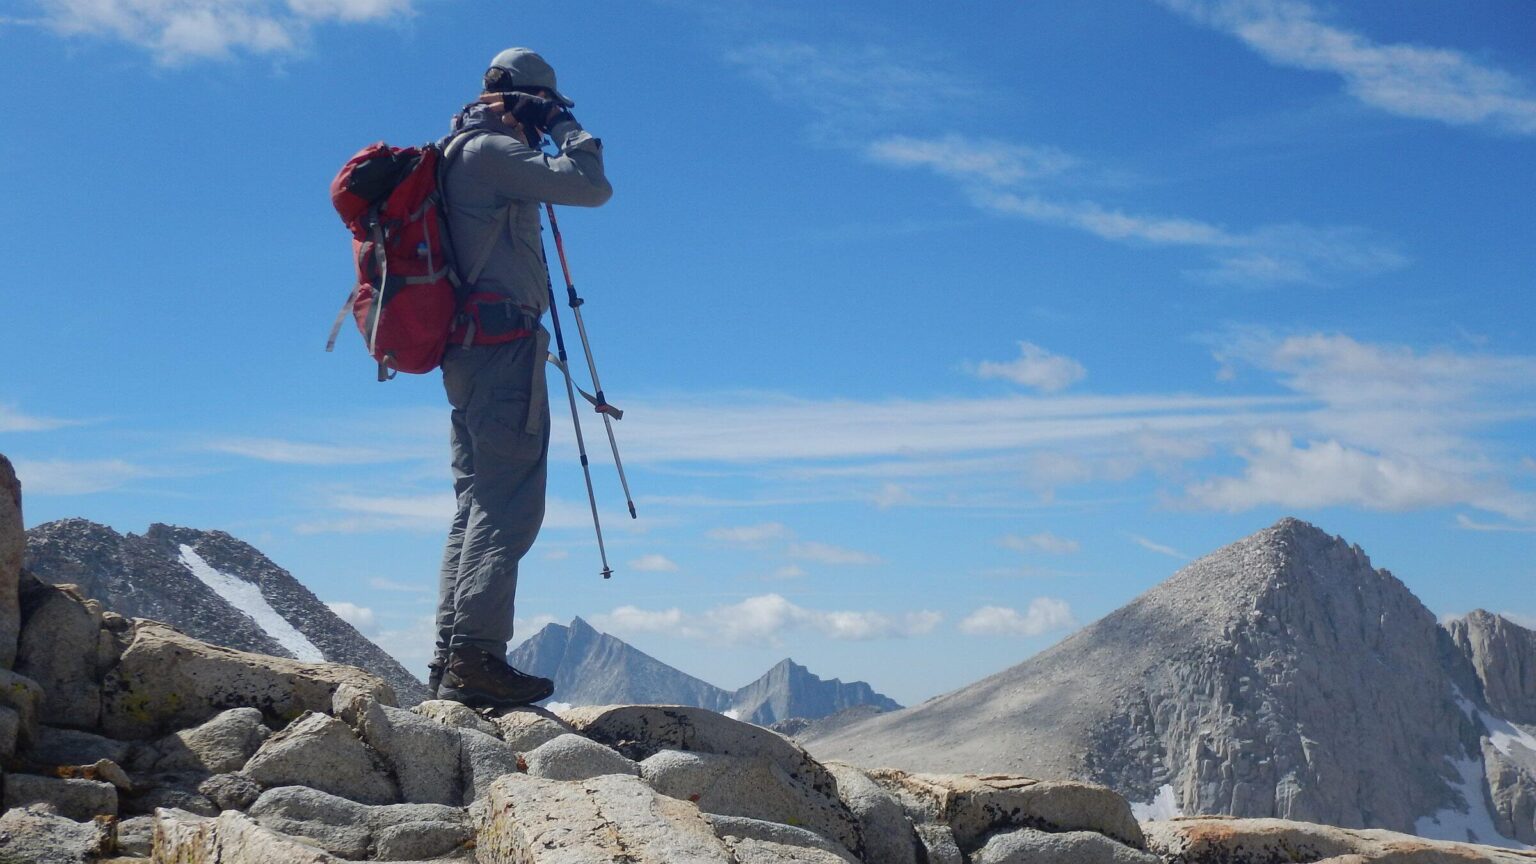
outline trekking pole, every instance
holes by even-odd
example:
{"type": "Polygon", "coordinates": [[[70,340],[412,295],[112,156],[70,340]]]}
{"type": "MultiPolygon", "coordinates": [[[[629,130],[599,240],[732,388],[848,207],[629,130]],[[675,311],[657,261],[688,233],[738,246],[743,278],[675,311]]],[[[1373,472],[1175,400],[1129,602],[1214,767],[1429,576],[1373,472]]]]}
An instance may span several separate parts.
{"type": "Polygon", "coordinates": [[[601,575],[605,579],[611,578],[612,571],[607,559],[587,454],[576,404],[575,387],[571,377],[551,279],[548,272],[547,257],[541,244],[541,256],[546,272],[546,284],[550,300],[550,310],[559,360],[557,365],[563,373],[582,467],[602,565],[601,575]]]}
{"type": "Polygon", "coordinates": [[[630,515],[632,519],[638,517],[619,454],[611,419],[623,415],[607,403],[595,364],[580,309],[584,302],[578,295],[571,276],[553,205],[546,202],[546,209],[560,260],[568,294],[568,304],[572,310],[593,382],[596,400],[595,410],[602,415],[615,463],[630,515]]]}

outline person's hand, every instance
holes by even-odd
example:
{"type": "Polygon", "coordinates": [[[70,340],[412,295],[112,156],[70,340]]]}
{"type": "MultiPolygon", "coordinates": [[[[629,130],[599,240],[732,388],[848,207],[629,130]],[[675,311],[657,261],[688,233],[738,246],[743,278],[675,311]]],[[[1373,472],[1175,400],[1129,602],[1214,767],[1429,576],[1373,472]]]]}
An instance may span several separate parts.
{"type": "Polygon", "coordinates": [[[546,130],[557,115],[563,112],[563,107],[556,101],[521,92],[485,93],[478,100],[505,115],[510,115],[517,122],[540,131],[546,130]]]}

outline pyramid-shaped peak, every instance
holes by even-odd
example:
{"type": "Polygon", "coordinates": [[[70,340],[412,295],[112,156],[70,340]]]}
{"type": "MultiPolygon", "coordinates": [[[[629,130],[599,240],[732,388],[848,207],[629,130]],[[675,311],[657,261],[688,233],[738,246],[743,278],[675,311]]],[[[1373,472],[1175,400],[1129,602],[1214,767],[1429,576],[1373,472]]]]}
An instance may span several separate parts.
{"type": "Polygon", "coordinates": [[[568,628],[575,633],[600,635],[600,631],[598,631],[588,622],[580,616],[574,616],[568,628]]]}

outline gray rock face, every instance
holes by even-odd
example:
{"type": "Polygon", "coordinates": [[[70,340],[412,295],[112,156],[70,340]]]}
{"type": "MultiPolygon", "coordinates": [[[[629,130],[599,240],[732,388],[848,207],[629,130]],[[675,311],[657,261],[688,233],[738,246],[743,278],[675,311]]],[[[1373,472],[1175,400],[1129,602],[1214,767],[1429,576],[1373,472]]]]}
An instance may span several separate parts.
{"type": "Polygon", "coordinates": [[[639,765],[610,748],[579,735],[565,734],[547,742],[524,755],[528,774],[535,777],[557,780],[582,780],[607,774],[625,774],[637,777],[640,773],[639,765]]]}
{"type": "Polygon", "coordinates": [[[195,728],[179,731],[158,740],[148,747],[142,748],[134,767],[143,771],[226,773],[240,770],[272,733],[264,724],[261,712],[254,708],[244,707],[224,711],[195,728]]]}
{"type": "Polygon", "coordinates": [[[43,726],[39,731],[39,737],[26,752],[27,759],[46,765],[66,765],[89,764],[101,759],[106,759],[122,765],[129,765],[130,744],[84,731],[43,726]]]}
{"type": "Polygon", "coordinates": [[[401,794],[406,802],[457,805],[461,798],[461,779],[460,758],[462,730],[442,724],[404,709],[381,705],[371,699],[356,703],[341,713],[368,745],[378,752],[399,784],[401,794]]]}
{"type": "Polygon", "coordinates": [[[488,792],[493,782],[504,775],[516,773],[520,770],[519,754],[502,740],[472,729],[459,729],[461,747],[459,757],[459,769],[462,786],[460,796],[464,804],[469,804],[483,798],[488,792]]]}
{"type": "Polygon", "coordinates": [[[1491,807],[1490,811],[1500,834],[1526,844],[1536,846],[1536,751],[1529,751],[1523,760],[1502,751],[1485,738],[1481,744],[1491,807]]]}
{"type": "Polygon", "coordinates": [[[1536,725],[1536,632],[1520,626],[1502,617],[1479,609],[1462,618],[1449,621],[1447,628],[1455,645],[1470,662],[1475,670],[1483,700],[1494,713],[1511,722],[1536,725]]]}
{"type": "Polygon", "coordinates": [[[28,532],[28,567],[46,582],[78,584],[84,593],[123,615],[165,622],[200,640],[241,651],[293,658],[294,652],[247,614],[198,578],[182,563],[181,545],[189,546],[209,565],[227,576],[256,587],[267,604],[316,648],[327,661],[365,668],[387,681],[407,705],[428,697],[422,684],[389,655],[340,618],[304,586],[254,548],[224,533],[153,524],[145,535],[121,535],[106,526],[75,518],[40,525],[28,532]]]}
{"type": "Polygon", "coordinates": [[[152,816],[135,816],[118,822],[116,834],[116,842],[117,850],[120,855],[147,858],[151,855],[154,829],[154,821],[152,816]]]}
{"type": "Polygon", "coordinates": [[[971,858],[971,864],[1162,864],[1162,858],[1133,849],[1096,833],[1079,831],[1050,833],[1029,829],[1019,829],[994,835],[971,858]]]}
{"type": "Polygon", "coordinates": [[[964,855],[960,850],[952,829],[948,825],[938,824],[917,824],[915,829],[925,849],[926,861],[930,864],[965,864],[964,855]]]}
{"type": "Polygon", "coordinates": [[[198,791],[199,784],[205,779],[203,773],[192,774],[163,774],[139,775],[134,777],[134,791],[119,796],[121,812],[125,815],[151,815],[161,808],[173,808],[200,815],[215,816],[221,810],[209,798],[198,791]]]}
{"type": "Polygon", "coordinates": [[[8,809],[0,818],[0,864],[92,864],[110,851],[112,843],[111,827],[106,823],[95,821],[80,822],[36,808],[8,809]]]}
{"type": "Polygon", "coordinates": [[[620,860],[630,864],[732,864],[734,858],[694,805],[657,794],[636,777],[608,775],[577,782],[550,781],[514,773],[497,780],[489,789],[485,818],[477,833],[477,860],[483,864],[607,864],[620,860]]]}
{"type": "Polygon", "coordinates": [[[376,753],[361,741],[345,723],[327,715],[310,712],[305,714],[267,740],[245,766],[244,773],[265,787],[306,786],[362,803],[387,804],[398,800],[398,789],[376,753]]]}
{"type": "Polygon", "coordinates": [[[863,772],[853,766],[834,762],[825,765],[837,782],[838,795],[859,821],[866,846],[866,857],[888,864],[921,864],[924,860],[922,843],[903,808],[894,796],[863,772]]]}
{"type": "MultiPolygon", "coordinates": [[[[816,820],[805,824],[833,839],[858,856],[865,854],[858,821],[837,796],[837,783],[831,774],[797,745],[768,730],[699,708],[652,706],[611,706],[572,709],[562,715],[578,732],[614,748],[627,757],[640,761],[666,750],[740,758],[740,765],[770,765],[796,789],[796,797],[816,813],[816,820]]],[[[754,815],[747,812],[726,815],[754,815]]]]}
{"type": "Polygon", "coordinates": [[[102,701],[101,674],[106,670],[98,670],[98,649],[101,641],[102,617],[99,605],[89,603],[70,586],[57,587],[38,584],[22,598],[22,628],[16,656],[15,671],[37,682],[46,694],[40,712],[40,721],[49,725],[88,729],[96,726],[100,720],[102,701]]]}
{"type": "Polygon", "coordinates": [[[63,816],[82,822],[89,821],[99,815],[116,816],[118,812],[118,790],[110,783],[77,778],[64,779],[14,773],[7,773],[4,779],[4,805],[6,809],[27,807],[33,805],[44,805],[63,816]]]}
{"type": "Polygon", "coordinates": [[[40,715],[45,694],[37,683],[9,669],[0,669],[0,707],[8,708],[17,715],[16,746],[22,749],[30,748],[40,735],[40,715]]]}
{"type": "Polygon", "coordinates": [[[239,773],[226,773],[212,776],[198,785],[197,792],[209,800],[220,810],[246,810],[258,799],[262,792],[261,786],[246,775],[239,773]]]}
{"type": "Polygon", "coordinates": [[[1456,801],[1451,760],[1464,759],[1476,732],[1458,706],[1441,658],[1441,633],[1433,615],[1392,574],[1373,568],[1363,551],[1297,520],[1289,519],[1196,561],[1128,605],[1020,665],[914,708],[869,719],[805,743],[818,756],[868,766],[891,765],[927,771],[1007,771],[1040,778],[1080,778],[1109,786],[1137,801],[1151,801],[1161,785],[1171,785],[1183,812],[1269,816],[1411,830],[1417,820],[1456,801]]]}
{"type": "Polygon", "coordinates": [[[26,548],[26,537],[22,512],[20,484],[8,459],[0,453],[0,668],[11,669],[14,663],[20,630],[20,617],[18,587],[26,548]]]}
{"type": "Polygon", "coordinates": [[[473,830],[464,811],[457,808],[427,804],[368,806],[303,787],[287,787],[268,790],[250,808],[248,815],[264,827],[283,834],[306,839],[343,858],[379,860],[423,860],[447,854],[463,846],[473,838],[473,830]]]}

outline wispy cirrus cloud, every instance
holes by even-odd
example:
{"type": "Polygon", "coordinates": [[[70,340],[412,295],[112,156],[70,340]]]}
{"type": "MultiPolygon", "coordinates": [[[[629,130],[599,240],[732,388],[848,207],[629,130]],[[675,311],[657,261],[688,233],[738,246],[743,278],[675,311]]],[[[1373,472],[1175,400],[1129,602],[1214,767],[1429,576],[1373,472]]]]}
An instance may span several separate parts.
{"type": "Polygon", "coordinates": [[[411,0],[32,0],[40,16],[30,22],[66,37],[106,39],[132,45],[150,53],[160,64],[175,65],[201,60],[223,60],[241,55],[258,56],[279,56],[302,50],[316,25],[327,23],[357,23],[400,20],[412,14],[411,0]]]}
{"type": "MultiPolygon", "coordinates": [[[[329,496],[323,503],[327,514],[299,522],[293,529],[300,534],[349,534],[400,531],[438,533],[446,531],[455,511],[456,503],[453,495],[447,492],[405,495],[369,495],[357,493],[340,493],[329,496]]],[[[551,497],[546,500],[546,513],[543,526],[549,529],[564,529],[591,526],[591,515],[586,505],[551,497]]]]}
{"type": "Polygon", "coordinates": [[[1516,135],[1536,135],[1536,94],[1530,84],[1507,72],[1452,49],[1408,44],[1386,44],[1324,20],[1329,16],[1314,5],[1298,0],[1157,0],[1161,5],[1204,25],[1229,34],[1275,65],[1334,74],[1342,80],[1346,91],[1362,103],[1391,114],[1461,126],[1479,126],[1516,135]]]}
{"type": "Polygon", "coordinates": [[[58,495],[63,496],[86,495],[109,491],[127,485],[133,481],[157,476],[157,472],[149,467],[122,459],[87,459],[81,460],[59,459],[36,460],[17,459],[12,462],[26,495],[58,495]]]}
{"type": "Polygon", "coordinates": [[[415,453],[382,450],[345,444],[329,444],[274,438],[238,437],[215,439],[204,446],[208,451],[240,456],[260,461],[284,464],[325,466],[367,464],[401,461],[416,458],[415,453]]]}
{"type": "Polygon", "coordinates": [[[1013,534],[1005,535],[998,540],[999,545],[1012,550],[1026,553],[1041,552],[1057,555],[1068,555],[1080,551],[1081,546],[1078,541],[1048,532],[1041,532],[1025,536],[1013,534]]]}
{"type": "Polygon", "coordinates": [[[34,415],[26,413],[13,405],[0,404],[0,433],[31,432],[48,431],[71,426],[83,425],[83,421],[34,415]]]}
{"type": "Polygon", "coordinates": [[[1170,546],[1156,542],[1143,536],[1134,534],[1126,534],[1125,536],[1137,545],[1151,552],[1181,560],[1188,560],[1190,556],[1170,546]]]}
{"type": "Polygon", "coordinates": [[[784,637],[796,631],[811,632],[834,640],[861,641],[919,636],[932,632],[943,620],[942,614],[931,610],[897,613],[869,611],[821,610],[798,605],[778,594],[765,594],[695,613],[675,608],[649,610],[633,606],[621,606],[608,613],[592,616],[592,624],[599,629],[619,634],[661,634],[701,640],[715,640],[739,644],[779,645],[784,637]]]}
{"type": "Polygon", "coordinates": [[[791,543],[787,550],[788,557],[829,565],[872,565],[880,563],[880,556],[871,553],[822,542],[806,541],[791,543]]]}
{"type": "Polygon", "coordinates": [[[954,134],[922,139],[902,131],[910,125],[912,92],[923,92],[925,100],[957,108],[985,103],[987,88],[963,75],[946,71],[943,57],[918,65],[898,61],[890,47],[763,41],[728,52],[726,60],[762,85],[771,96],[810,110],[809,132],[826,147],[855,150],[865,160],[894,168],[926,170],[950,181],[970,204],[981,212],[1085,232],[1113,243],[1191,249],[1205,256],[1206,265],[1188,269],[1188,275],[1205,282],[1261,287],[1288,284],[1324,284],[1387,272],[1404,266],[1409,261],[1393,242],[1359,227],[1282,223],[1237,229],[1186,216],[1135,212],[1135,208],[1061,194],[1061,185],[1092,185],[1096,167],[1088,160],[1050,145],[954,134]],[[846,134],[851,125],[862,134],[846,134]]]}

